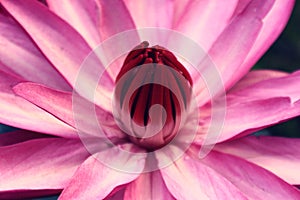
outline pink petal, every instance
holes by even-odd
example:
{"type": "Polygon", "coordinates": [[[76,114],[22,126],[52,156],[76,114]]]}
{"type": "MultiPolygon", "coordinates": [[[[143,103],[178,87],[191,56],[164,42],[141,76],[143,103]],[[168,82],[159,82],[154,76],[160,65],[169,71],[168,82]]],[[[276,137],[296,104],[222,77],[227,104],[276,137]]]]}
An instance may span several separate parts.
{"type": "Polygon", "coordinates": [[[112,0],[108,1],[104,0],[97,0],[98,3],[101,10],[100,23],[99,28],[98,26],[101,36],[101,40],[103,41],[116,34],[119,33],[129,30],[135,29],[136,28],[134,23],[128,10],[126,7],[125,3],[121,0],[112,0]],[[113,7],[113,12],[112,10],[113,7]]]}
{"type": "MultiPolygon", "coordinates": [[[[180,18],[176,17],[177,19],[173,27],[176,30],[183,33],[195,41],[207,52],[213,43],[220,34],[230,22],[232,15],[238,2],[237,0],[223,1],[222,2],[215,0],[203,0],[201,1],[189,1],[188,3],[184,2],[183,7],[180,0],[177,4],[176,9],[181,6],[184,8],[185,7],[184,11],[180,18]]],[[[177,15],[181,12],[179,11],[177,15]]]]}
{"type": "Polygon", "coordinates": [[[231,82],[231,86],[249,71],[249,70],[259,59],[269,48],[278,37],[284,28],[291,14],[295,1],[293,0],[287,0],[285,1],[275,1],[273,6],[269,13],[264,17],[263,21],[263,25],[261,30],[251,50],[244,61],[240,68],[235,72],[236,74],[235,78],[231,82]]]}
{"type": "Polygon", "coordinates": [[[165,168],[161,169],[161,173],[164,180],[168,189],[173,196],[177,199],[187,200],[194,199],[208,200],[211,199],[246,199],[246,196],[232,183],[224,177],[222,173],[217,173],[214,169],[209,167],[204,164],[199,160],[190,158],[187,155],[182,158],[178,160],[173,164],[165,168]]]}
{"type": "MultiPolygon", "coordinates": [[[[227,114],[224,128],[219,141],[223,141],[235,137],[241,137],[249,134],[264,128],[268,126],[276,124],[296,116],[300,114],[300,101],[292,104],[288,97],[279,97],[277,98],[272,98],[264,100],[257,100],[249,102],[241,102],[232,106],[228,105],[228,110],[227,114]]],[[[237,97],[236,102],[240,101],[237,97]]]]}
{"type": "MultiPolygon", "coordinates": [[[[220,35],[214,43],[208,53],[209,56],[205,57],[199,64],[202,70],[203,76],[215,81],[217,74],[213,73],[211,69],[215,67],[217,68],[222,79],[225,89],[227,89],[231,83],[231,80],[236,76],[235,72],[241,65],[248,54],[254,43],[257,37],[262,26],[262,20],[264,16],[269,10],[273,4],[272,0],[266,1],[255,1],[251,2],[241,14],[234,18],[231,22],[220,35]]],[[[208,90],[203,90],[205,86],[201,81],[202,81],[199,77],[199,83],[195,79],[195,85],[197,85],[195,92],[199,99],[202,99],[202,101],[207,100],[210,95],[208,90]]],[[[200,76],[198,73],[198,77],[200,76]]]]}
{"type": "Polygon", "coordinates": [[[271,70],[253,70],[255,71],[251,71],[244,76],[240,81],[235,84],[233,88],[230,89],[229,93],[244,89],[245,88],[259,82],[270,79],[282,77],[288,75],[288,73],[279,71],[271,70]]]}
{"type": "Polygon", "coordinates": [[[21,83],[15,86],[13,89],[16,94],[24,98],[29,101],[63,121],[76,129],[88,134],[100,137],[99,130],[99,126],[98,122],[100,122],[102,129],[106,132],[106,136],[110,138],[118,137],[119,138],[124,137],[122,132],[115,123],[114,119],[111,113],[107,112],[96,106],[92,103],[78,96],[72,96],[73,94],[69,92],[64,92],[51,89],[39,84],[32,83],[26,82],[28,83],[21,83]],[[98,115],[96,119],[92,118],[94,117],[95,108],[98,115]]]}
{"type": "MultiPolygon", "coordinates": [[[[100,10],[99,23],[98,27],[97,27],[100,33],[102,44],[102,46],[96,50],[97,53],[101,52],[101,57],[104,63],[112,57],[113,58],[112,63],[107,63],[107,67],[107,71],[110,76],[114,80],[121,67],[123,63],[124,58],[119,59],[115,58],[123,55],[117,55],[115,49],[121,49],[130,44],[134,43],[133,47],[140,42],[140,38],[137,31],[133,31],[137,28],[136,27],[132,18],[125,4],[122,0],[112,0],[108,1],[104,0],[96,0],[100,10]],[[119,39],[125,36],[125,35],[121,33],[128,31],[131,30],[130,37],[124,37],[127,39],[119,39]],[[112,38],[117,35],[119,37],[112,38]],[[128,45],[124,45],[125,42],[128,45]]],[[[127,52],[131,49],[126,49],[127,52]]]]}
{"type": "Polygon", "coordinates": [[[48,138],[46,139],[36,139],[9,146],[0,147],[0,176],[1,180],[0,185],[0,197],[4,196],[8,199],[14,198],[21,194],[23,199],[27,196],[34,196],[36,191],[39,195],[40,190],[45,191],[54,192],[51,190],[60,190],[64,188],[70,180],[76,169],[89,155],[79,140],[72,140],[60,138],[48,138]]]}
{"type": "Polygon", "coordinates": [[[20,97],[16,96],[11,87],[22,81],[21,79],[12,76],[4,72],[0,71],[0,103],[1,107],[0,118],[0,122],[11,126],[43,133],[46,133],[63,137],[76,137],[76,133],[74,129],[57,119],[43,110],[30,103],[24,99],[20,97]]]}
{"type": "Polygon", "coordinates": [[[297,71],[289,75],[277,78],[268,79],[249,86],[246,88],[242,90],[228,93],[228,98],[230,99],[235,97],[236,96],[242,98],[255,99],[253,100],[259,99],[263,99],[277,97],[289,97],[292,104],[300,99],[300,90],[297,86],[296,88],[295,86],[300,84],[300,71],[297,71]]]}
{"type": "Polygon", "coordinates": [[[281,178],[285,180],[291,184],[300,185],[300,176],[299,172],[300,164],[300,155],[299,151],[300,139],[292,138],[293,139],[288,138],[272,137],[262,136],[258,137],[254,136],[250,136],[236,140],[223,143],[219,144],[215,146],[216,150],[243,158],[249,161],[269,170],[281,178]]]}
{"type": "Polygon", "coordinates": [[[167,189],[159,171],[153,171],[155,172],[141,174],[140,176],[126,187],[126,190],[124,196],[124,200],[139,199],[143,200],[146,199],[158,199],[169,200],[173,200],[174,198],[167,189]]]}
{"type": "Polygon", "coordinates": [[[141,160],[136,160],[135,158],[127,157],[123,157],[123,154],[117,152],[115,147],[102,152],[97,153],[90,157],[82,164],[74,175],[68,186],[65,188],[60,197],[60,199],[103,199],[109,195],[113,189],[117,187],[128,183],[136,179],[143,170],[145,162],[145,157],[141,160]],[[105,166],[106,162],[102,160],[103,156],[108,159],[114,159],[120,164],[118,169],[114,169],[109,166],[105,166]],[[130,165],[131,170],[137,173],[130,173],[122,171],[122,166],[126,166],[130,165]]]}
{"type": "Polygon", "coordinates": [[[138,28],[149,27],[159,27],[171,29],[172,27],[172,20],[173,14],[174,4],[172,0],[154,0],[146,2],[142,1],[128,0],[124,0],[125,3],[135,23],[138,28]]]}
{"type": "Polygon", "coordinates": [[[274,3],[274,0],[258,1],[260,0],[253,0],[247,6],[240,15],[236,16],[230,24],[226,28],[218,38],[209,51],[209,54],[217,67],[220,69],[225,86],[227,88],[230,82],[236,75],[236,69],[238,69],[248,54],[253,45],[253,43],[256,39],[260,30],[261,30],[262,25],[261,21],[264,17],[269,11],[274,3]]]}
{"type": "MultiPolygon", "coordinates": [[[[18,130],[10,132],[4,134],[0,134],[0,147],[2,146],[6,146],[14,144],[23,142],[28,140],[40,138],[46,138],[47,136],[48,135],[37,133],[36,133],[28,131],[21,130],[18,130]]],[[[48,137],[50,137],[49,135],[48,137]]]]}
{"type": "Polygon", "coordinates": [[[190,0],[173,0],[174,4],[173,19],[173,26],[174,28],[177,23],[178,25],[178,21],[183,17],[183,15],[187,13],[186,11],[188,7],[191,2],[190,0]]]}
{"type": "Polygon", "coordinates": [[[277,199],[296,199],[300,198],[300,194],[298,190],[293,187],[266,170],[241,159],[228,155],[215,152],[211,152],[208,156],[201,160],[193,157],[185,156],[170,166],[161,170],[163,178],[170,192],[178,199],[258,199],[270,200],[277,199]]]}
{"type": "Polygon", "coordinates": [[[47,3],[50,9],[63,19],[69,23],[73,27],[81,34],[92,48],[95,48],[100,42],[99,26],[100,20],[100,11],[96,1],[92,0],[85,1],[77,0],[74,1],[66,0],[59,2],[52,0],[47,0],[47,3]]]}
{"type": "MultiPolygon", "coordinates": [[[[25,1],[19,0],[11,1],[3,0],[1,2],[3,6],[24,29],[30,36],[47,58],[66,79],[71,85],[75,84],[76,80],[81,64],[91,51],[91,49],[84,39],[68,24],[49,10],[39,2],[32,0],[25,1]]],[[[106,80],[107,86],[113,86],[113,82],[107,74],[102,75],[106,80]]],[[[95,57],[93,61],[97,65],[99,69],[104,66],[95,57]]]]}
{"type": "MultiPolygon", "coordinates": [[[[219,142],[227,140],[236,137],[241,137],[271,125],[276,124],[296,116],[300,114],[300,89],[294,85],[300,85],[300,72],[296,72],[296,73],[277,78],[268,79],[254,84],[242,89],[233,91],[227,94],[227,100],[226,115],[222,132],[219,138],[219,142]]],[[[210,118],[205,119],[203,129],[206,130],[209,125],[210,118]]],[[[200,130],[198,137],[203,138],[204,135],[200,135],[206,131],[200,130]]],[[[206,108],[200,108],[205,112],[206,108]]],[[[202,139],[199,139],[200,144],[202,139]]]]}
{"type": "Polygon", "coordinates": [[[22,77],[26,80],[41,83],[59,89],[70,90],[70,87],[64,79],[53,67],[46,59],[39,50],[32,42],[21,27],[12,19],[10,17],[0,14],[0,35],[1,45],[6,48],[0,48],[0,55],[2,64],[1,69],[3,69],[4,65],[10,70],[4,70],[22,77]]]}

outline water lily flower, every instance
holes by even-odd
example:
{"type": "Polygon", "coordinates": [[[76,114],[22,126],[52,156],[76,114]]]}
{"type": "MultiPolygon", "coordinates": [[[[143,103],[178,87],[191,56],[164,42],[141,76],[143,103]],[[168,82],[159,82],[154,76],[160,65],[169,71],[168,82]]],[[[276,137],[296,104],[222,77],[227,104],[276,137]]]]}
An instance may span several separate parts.
{"type": "MultiPolygon", "coordinates": [[[[0,0],[0,122],[21,129],[0,135],[0,199],[22,199],[61,193],[59,199],[262,199],[300,199],[300,191],[292,185],[300,185],[300,160],[299,139],[249,135],[256,131],[300,115],[300,71],[291,74],[268,70],[249,71],[280,34],[287,22],[294,4],[294,0],[230,0],[226,1],[208,0],[197,1],[167,0],[138,1],[130,0],[67,0],[63,1],[47,0],[47,5],[34,0],[0,0]],[[223,126],[215,142],[215,147],[201,158],[199,152],[206,143],[205,134],[210,129],[212,105],[203,80],[189,65],[163,44],[150,44],[141,40],[135,49],[127,49],[128,54],[116,61],[104,74],[95,91],[95,100],[77,90],[78,76],[82,65],[92,50],[118,33],[155,26],[152,37],[160,37],[158,29],[173,30],[190,38],[202,47],[216,67],[226,90],[226,113],[223,126]],[[172,89],[150,82],[131,95],[127,95],[127,89],[141,82],[140,77],[145,77],[151,68],[136,70],[137,66],[150,64],[163,72],[152,75],[153,80],[163,74],[158,80],[168,82],[180,95],[173,95],[172,89]],[[158,151],[170,145],[179,132],[184,137],[194,131],[195,137],[187,148],[181,149],[175,144],[166,151],[158,151]],[[99,127],[93,126],[85,112],[91,104],[95,109],[96,117],[102,128],[103,134],[99,137],[99,127]],[[189,125],[194,117],[188,109],[194,99],[199,107],[193,109],[199,114],[196,126],[189,125]],[[165,126],[160,130],[138,128],[163,120],[165,126]],[[156,120],[150,108],[157,104],[164,106],[166,117],[160,109],[156,120]],[[121,79],[133,69],[132,79],[121,79]],[[184,151],[176,159],[172,157],[179,149],[184,151]],[[81,112],[74,112],[74,103],[78,106],[81,112]],[[122,105],[125,98],[127,108],[122,105]],[[113,108],[118,115],[116,120],[113,108]],[[170,162],[161,168],[165,161],[170,162]],[[117,107],[111,107],[113,101],[117,107]]],[[[90,82],[89,77],[103,66],[104,60],[100,59],[96,69],[78,84],[84,89],[90,82]]],[[[112,52],[123,45],[115,44],[108,47],[112,52]]],[[[201,62],[202,69],[206,70],[206,62],[201,62]]],[[[198,57],[199,52],[189,52],[198,57]]],[[[181,46],[178,41],[172,43],[181,46]]]]}

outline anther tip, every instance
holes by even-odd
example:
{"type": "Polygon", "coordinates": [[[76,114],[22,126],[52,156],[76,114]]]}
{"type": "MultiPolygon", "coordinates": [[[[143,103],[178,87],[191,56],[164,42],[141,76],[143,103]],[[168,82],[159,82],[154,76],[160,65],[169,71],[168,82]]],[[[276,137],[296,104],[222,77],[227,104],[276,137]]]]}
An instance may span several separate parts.
{"type": "Polygon", "coordinates": [[[144,47],[148,47],[149,46],[149,42],[148,41],[144,41],[140,44],[144,47]]]}

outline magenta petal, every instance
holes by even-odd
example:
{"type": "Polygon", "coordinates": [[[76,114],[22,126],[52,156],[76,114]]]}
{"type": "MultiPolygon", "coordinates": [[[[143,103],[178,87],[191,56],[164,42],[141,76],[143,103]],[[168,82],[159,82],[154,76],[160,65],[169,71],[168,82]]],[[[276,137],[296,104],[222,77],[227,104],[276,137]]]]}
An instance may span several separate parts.
{"type": "Polygon", "coordinates": [[[256,100],[243,102],[245,99],[240,99],[236,96],[235,102],[229,103],[223,131],[218,141],[223,141],[235,137],[240,137],[249,134],[266,127],[294,117],[300,114],[300,100],[296,103],[292,103],[288,97],[283,97],[273,98],[262,100],[256,100]]]}
{"type": "Polygon", "coordinates": [[[224,177],[222,173],[217,173],[214,169],[207,166],[197,159],[194,159],[186,155],[184,157],[179,159],[173,164],[165,168],[161,169],[161,173],[164,180],[168,189],[173,196],[177,199],[187,200],[194,199],[208,200],[213,199],[246,199],[246,196],[232,183],[224,177]]]}
{"type": "Polygon", "coordinates": [[[0,147],[0,176],[1,180],[0,185],[0,196],[9,196],[13,197],[20,195],[32,196],[36,190],[38,195],[40,190],[50,190],[61,190],[66,186],[77,168],[89,155],[79,140],[74,140],[59,138],[48,138],[46,139],[36,139],[13,145],[0,147]]]}
{"type": "Polygon", "coordinates": [[[226,89],[230,83],[231,79],[237,76],[236,71],[241,65],[248,54],[254,43],[261,29],[262,25],[262,19],[271,8],[273,4],[274,0],[259,1],[261,0],[254,0],[246,7],[240,15],[236,16],[233,20],[220,35],[209,51],[209,54],[217,67],[218,67],[221,73],[226,89]]]}
{"type": "Polygon", "coordinates": [[[190,1],[187,3],[185,2],[182,6],[182,1],[178,1],[175,5],[176,6],[174,26],[174,29],[184,33],[186,35],[195,41],[198,42],[205,51],[209,50],[213,43],[220,34],[230,22],[233,13],[237,4],[236,0],[223,1],[213,0],[202,0],[200,1],[190,1]],[[184,8],[183,12],[179,11],[184,8]],[[184,13],[179,17],[180,13],[184,13]]]}
{"type": "Polygon", "coordinates": [[[263,25],[261,30],[251,50],[247,56],[245,60],[241,66],[236,72],[237,75],[233,81],[232,79],[232,84],[237,81],[248,72],[248,71],[259,59],[268,49],[278,37],[284,28],[291,14],[295,0],[277,1],[279,0],[275,1],[273,6],[269,13],[264,17],[263,21],[263,25]]]}
{"type": "Polygon", "coordinates": [[[125,3],[135,23],[138,28],[149,27],[159,27],[172,29],[172,20],[173,16],[174,4],[172,0],[153,0],[146,2],[142,1],[128,0],[124,0],[125,3]]]}
{"type": "Polygon", "coordinates": [[[300,139],[292,138],[269,137],[265,136],[256,137],[255,135],[247,137],[232,141],[222,143],[215,146],[216,150],[230,154],[238,156],[258,165],[271,171],[275,174],[291,184],[300,185],[300,176],[299,172],[300,166],[300,154],[299,149],[300,143],[300,139]]]}
{"type": "MultiPolygon", "coordinates": [[[[66,79],[71,85],[75,84],[76,80],[81,64],[91,51],[91,49],[84,39],[71,26],[49,10],[39,2],[32,0],[25,1],[19,0],[11,1],[3,0],[1,2],[3,6],[24,29],[30,36],[47,58],[66,79]]],[[[106,78],[106,84],[112,87],[113,83],[109,76],[104,74],[102,78],[106,78]]],[[[95,62],[98,67],[103,67],[99,60],[94,59],[93,62],[95,62]]]]}
{"type": "MultiPolygon", "coordinates": [[[[221,77],[226,90],[231,84],[233,78],[239,75],[235,72],[241,65],[245,59],[252,47],[259,33],[262,26],[262,20],[267,11],[271,8],[273,1],[267,0],[269,1],[258,1],[261,3],[254,1],[246,7],[246,9],[239,15],[235,17],[232,21],[224,30],[216,40],[208,52],[208,56],[203,59],[199,64],[200,68],[205,69],[206,74],[203,75],[207,78],[208,77],[211,79],[216,79],[216,75],[210,73],[209,69],[215,67],[219,70],[219,74],[221,77]]],[[[195,81],[195,92],[199,99],[208,99],[210,95],[208,90],[203,90],[206,86],[200,82],[202,81],[199,76],[199,79],[195,81]],[[196,82],[199,80],[200,83],[196,82]]]]}
{"type": "Polygon", "coordinates": [[[74,175],[68,186],[65,188],[60,197],[61,200],[66,199],[103,199],[109,195],[116,187],[126,184],[136,179],[143,170],[144,169],[145,159],[141,160],[137,160],[133,158],[129,157],[123,157],[124,154],[116,153],[116,147],[115,147],[99,153],[94,154],[85,161],[79,168],[74,175]],[[104,156],[108,159],[114,159],[120,164],[118,169],[113,169],[112,167],[106,166],[104,161],[100,158],[104,156]],[[122,166],[130,164],[131,170],[137,173],[130,173],[122,171],[122,166]]]}
{"type": "Polygon", "coordinates": [[[265,80],[249,86],[246,88],[242,90],[234,92],[229,92],[228,95],[228,99],[233,102],[235,101],[234,98],[242,98],[250,100],[254,100],[281,97],[289,97],[291,103],[297,102],[300,98],[300,91],[299,87],[294,87],[300,84],[300,71],[297,71],[289,75],[277,78],[273,78],[265,80]]]}
{"type": "Polygon", "coordinates": [[[266,170],[241,159],[228,155],[215,152],[211,152],[208,156],[201,160],[196,158],[185,156],[170,166],[161,170],[162,175],[170,192],[178,199],[255,199],[259,200],[290,199],[296,199],[300,198],[300,194],[298,190],[280,179],[266,170]]]}
{"type": "MultiPolygon", "coordinates": [[[[0,38],[2,47],[6,48],[0,48],[1,63],[7,67],[11,73],[16,74],[22,77],[26,80],[41,83],[59,89],[70,90],[70,87],[65,80],[54,68],[46,59],[30,39],[26,34],[22,28],[11,18],[0,14],[0,38]]],[[[2,65],[0,69],[3,69],[2,65]]],[[[3,70],[7,72],[7,70],[3,70]]]]}
{"type": "Polygon", "coordinates": [[[81,97],[76,94],[76,98],[72,93],[59,91],[48,88],[42,85],[26,82],[28,83],[21,83],[15,86],[13,89],[16,94],[31,102],[46,111],[73,127],[79,131],[91,135],[97,136],[99,133],[99,121],[103,129],[102,130],[108,135],[105,135],[109,138],[120,138],[124,136],[122,132],[115,123],[114,119],[111,113],[107,112],[81,97]],[[94,117],[94,113],[96,110],[97,118],[94,117]]]}
{"type": "Polygon", "coordinates": [[[229,93],[244,89],[245,88],[259,82],[270,79],[275,78],[279,78],[288,75],[288,73],[280,71],[270,70],[253,70],[248,73],[238,82],[228,91],[229,93]]]}
{"type": "Polygon", "coordinates": [[[125,192],[124,196],[124,200],[141,199],[139,200],[154,199],[169,200],[173,200],[174,198],[167,189],[159,171],[153,171],[155,172],[146,173],[142,174],[135,180],[127,186],[125,192]]]}
{"type": "Polygon", "coordinates": [[[252,199],[274,200],[275,199],[300,199],[300,193],[298,189],[290,185],[270,172],[260,167],[237,157],[219,153],[215,152],[211,152],[213,153],[203,160],[203,163],[208,166],[212,168],[217,172],[223,175],[226,179],[231,181],[231,183],[235,184],[242,192],[252,199]]]}
{"type": "MultiPolygon", "coordinates": [[[[223,130],[218,141],[224,141],[236,137],[240,137],[244,135],[249,134],[266,127],[294,117],[300,114],[300,88],[294,86],[300,84],[300,71],[292,74],[277,78],[273,78],[261,81],[247,87],[227,93],[227,100],[226,115],[223,130]]],[[[209,120],[204,123],[208,126],[209,120]]]]}
{"type": "Polygon", "coordinates": [[[75,0],[70,1],[70,0],[58,2],[54,0],[47,0],[47,3],[50,9],[67,22],[81,34],[92,48],[95,48],[102,41],[100,40],[99,25],[100,21],[99,14],[100,10],[95,0],[84,0],[86,1],[79,0],[75,0]]]}
{"type": "Polygon", "coordinates": [[[190,7],[188,6],[193,2],[189,0],[173,0],[174,5],[173,18],[173,29],[177,23],[178,25],[178,21],[183,17],[183,15],[187,14],[186,10],[190,7]]]}
{"type": "Polygon", "coordinates": [[[129,12],[124,3],[122,0],[112,0],[108,1],[104,0],[97,0],[99,4],[99,6],[101,10],[101,15],[100,17],[101,21],[99,27],[98,26],[101,35],[101,39],[102,41],[116,34],[124,31],[131,30],[136,28],[134,23],[129,12]],[[113,7],[113,12],[112,10],[113,7]]]}
{"type": "Polygon", "coordinates": [[[46,133],[63,137],[76,137],[76,131],[72,128],[43,110],[32,104],[24,99],[20,97],[16,96],[11,87],[22,81],[21,79],[12,76],[4,72],[0,71],[0,101],[1,109],[0,118],[0,122],[5,124],[24,129],[32,130],[37,132],[46,133]]]}
{"type": "Polygon", "coordinates": [[[50,113],[64,122],[74,127],[75,127],[75,123],[73,118],[72,105],[72,92],[66,92],[58,91],[51,89],[39,84],[27,82],[23,82],[25,83],[20,83],[13,87],[13,91],[19,96],[27,100],[41,108],[49,113],[50,113]]]}

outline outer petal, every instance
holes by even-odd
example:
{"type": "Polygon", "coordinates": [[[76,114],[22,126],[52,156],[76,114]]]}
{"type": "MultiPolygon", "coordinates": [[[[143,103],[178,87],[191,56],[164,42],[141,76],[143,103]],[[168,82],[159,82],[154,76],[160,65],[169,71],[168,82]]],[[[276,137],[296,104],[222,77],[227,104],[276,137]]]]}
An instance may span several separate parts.
{"type": "Polygon", "coordinates": [[[36,195],[35,192],[39,195],[41,191],[46,190],[45,193],[49,192],[51,194],[54,192],[51,190],[60,190],[64,188],[71,178],[76,169],[89,155],[79,140],[71,140],[59,138],[48,138],[46,139],[37,139],[28,141],[10,146],[0,147],[0,176],[1,180],[0,185],[0,199],[7,199],[32,197],[36,195]]]}
{"type": "MultiPolygon", "coordinates": [[[[25,30],[49,60],[66,79],[71,85],[75,85],[77,74],[83,61],[92,50],[82,37],[68,24],[53,13],[49,11],[46,7],[36,1],[32,0],[25,1],[19,0],[12,1],[6,0],[1,1],[3,6],[25,30]]],[[[102,78],[106,78],[106,83],[108,87],[113,85],[112,79],[104,74],[102,78]]],[[[104,66],[95,57],[93,61],[100,68],[104,66]]]]}
{"type": "Polygon", "coordinates": [[[66,21],[80,33],[85,39],[92,48],[95,48],[100,42],[99,23],[100,17],[100,13],[99,8],[95,0],[84,0],[86,1],[78,0],[65,0],[58,2],[54,0],[47,0],[47,3],[50,9],[66,21]]]}
{"type": "Polygon", "coordinates": [[[236,84],[235,84],[233,88],[230,89],[229,93],[244,89],[245,88],[246,88],[259,82],[270,79],[283,77],[287,75],[288,75],[288,73],[279,71],[271,70],[253,70],[248,73],[236,84]]]}
{"type": "Polygon", "coordinates": [[[70,24],[87,40],[91,47],[95,48],[100,42],[105,40],[115,34],[128,30],[135,29],[135,25],[132,19],[130,14],[127,9],[122,0],[112,0],[108,1],[102,0],[90,0],[87,2],[78,0],[74,1],[66,0],[59,4],[52,0],[47,0],[50,8],[52,10],[70,24]],[[111,8],[114,8],[114,12],[111,11],[111,8]]]}
{"type": "Polygon", "coordinates": [[[14,20],[7,16],[0,14],[0,39],[1,43],[0,54],[0,61],[3,65],[1,65],[1,69],[8,72],[15,74],[22,77],[26,80],[41,83],[59,89],[70,90],[70,87],[65,80],[46,59],[39,50],[33,43],[23,30],[19,26],[14,20]],[[2,69],[6,65],[9,70],[2,69]]]}
{"type": "Polygon", "coordinates": [[[11,87],[22,81],[18,78],[12,76],[1,71],[0,72],[0,103],[1,107],[0,118],[0,122],[8,125],[20,128],[26,129],[43,133],[46,133],[64,137],[76,137],[76,133],[74,129],[47,113],[41,109],[30,103],[24,99],[15,95],[11,87]]]}
{"type": "Polygon", "coordinates": [[[125,3],[135,23],[138,28],[147,27],[159,27],[171,29],[172,27],[172,22],[174,5],[173,0],[155,0],[144,2],[146,1],[124,0],[125,3]]]}
{"type": "Polygon", "coordinates": [[[99,4],[99,6],[101,10],[101,19],[99,28],[101,35],[101,39],[102,41],[109,38],[109,37],[113,35],[127,30],[134,29],[136,28],[131,16],[122,0],[112,0],[108,1],[104,0],[97,0],[99,4]],[[111,8],[114,8],[114,12],[112,12],[111,8]]]}
{"type": "Polygon", "coordinates": [[[231,86],[249,71],[249,70],[259,59],[268,49],[272,44],[278,37],[284,28],[291,14],[292,9],[295,2],[294,0],[288,0],[284,1],[275,1],[273,6],[269,13],[265,17],[263,20],[263,25],[261,30],[251,50],[244,61],[240,68],[235,72],[235,77],[231,81],[231,86]]]}
{"type": "Polygon", "coordinates": [[[195,200],[199,199],[203,200],[220,199],[247,199],[245,195],[232,183],[224,177],[223,178],[222,174],[215,171],[211,168],[205,165],[195,158],[195,160],[187,156],[178,160],[171,165],[165,168],[161,169],[161,173],[164,180],[168,189],[173,196],[177,199],[186,200],[195,200]]]}
{"type": "Polygon", "coordinates": [[[289,75],[277,78],[268,79],[251,85],[244,89],[239,91],[233,92],[228,93],[228,99],[234,101],[233,98],[238,97],[246,99],[246,98],[252,100],[260,99],[264,99],[276,97],[289,97],[292,104],[300,99],[300,90],[298,87],[294,87],[300,84],[300,71],[297,71],[289,75]]]}
{"type": "Polygon", "coordinates": [[[262,168],[235,157],[215,152],[211,152],[207,157],[201,160],[187,156],[177,161],[172,165],[161,170],[162,175],[170,192],[178,199],[255,199],[259,200],[288,199],[296,199],[300,198],[300,193],[297,189],[283,181],[271,173],[262,168]]]}
{"type": "Polygon", "coordinates": [[[167,189],[159,171],[155,171],[150,173],[145,173],[141,175],[135,180],[126,187],[126,190],[124,196],[124,200],[130,200],[134,199],[139,200],[151,199],[164,200],[174,200],[174,198],[167,189]]]}
{"type": "Polygon", "coordinates": [[[251,136],[219,144],[215,146],[216,150],[241,157],[249,161],[259,165],[271,171],[291,184],[300,185],[300,176],[299,172],[300,164],[300,153],[299,151],[300,139],[293,138],[291,139],[287,138],[273,137],[262,136],[258,137],[254,136],[251,136]]]}
{"type": "Polygon", "coordinates": [[[174,4],[173,21],[173,27],[174,27],[186,12],[186,11],[188,7],[191,2],[191,0],[173,0],[174,4]]]}
{"type": "Polygon", "coordinates": [[[123,154],[117,153],[115,148],[107,150],[103,152],[97,153],[89,158],[82,164],[74,175],[70,183],[65,189],[61,195],[59,199],[103,199],[109,195],[114,188],[121,185],[126,184],[136,179],[143,170],[145,162],[145,157],[141,160],[137,160],[133,158],[127,157],[123,157],[123,154]],[[104,156],[108,159],[115,159],[119,164],[120,169],[117,170],[105,165],[105,161],[99,159],[104,156]],[[125,165],[130,165],[131,169],[137,172],[134,174],[118,171],[125,165]]]}
{"type": "MultiPolygon", "coordinates": [[[[189,1],[186,5],[184,10],[184,14],[178,19],[174,21],[173,28],[178,31],[183,33],[195,41],[198,42],[205,51],[208,51],[212,44],[224,29],[230,22],[233,13],[238,2],[237,0],[224,1],[212,0],[204,0],[200,1],[189,1]]],[[[179,6],[185,7],[181,5],[181,1],[179,1],[176,5],[177,10],[179,6]]],[[[178,13],[175,12],[177,16],[180,12],[178,13]]]]}
{"type": "MultiPolygon", "coordinates": [[[[215,80],[219,77],[214,77],[218,74],[212,73],[211,69],[216,67],[219,72],[219,76],[221,76],[225,89],[229,87],[232,78],[236,76],[235,72],[241,65],[248,54],[254,43],[257,37],[262,26],[262,19],[270,9],[273,4],[273,0],[266,1],[253,1],[247,6],[243,12],[232,20],[232,21],[220,35],[214,43],[208,52],[208,56],[207,56],[198,64],[201,68],[201,73],[207,78],[211,80],[215,80]]],[[[197,85],[195,93],[202,101],[207,100],[210,95],[208,90],[203,90],[206,85],[202,83],[198,73],[199,83],[196,76],[195,85],[197,85]]]]}
{"type": "Polygon", "coordinates": [[[225,121],[225,125],[219,141],[223,141],[235,137],[240,137],[254,132],[271,125],[276,124],[296,116],[300,114],[300,101],[293,103],[286,97],[280,97],[278,98],[272,98],[264,100],[256,100],[248,102],[242,102],[243,100],[238,101],[240,98],[236,98],[238,104],[228,105],[227,115],[225,121]]]}
{"type": "Polygon", "coordinates": [[[73,94],[69,92],[63,92],[51,89],[38,84],[32,83],[26,82],[28,83],[21,83],[17,85],[13,88],[15,93],[29,101],[63,121],[76,129],[80,129],[78,131],[86,133],[90,135],[101,137],[99,130],[99,125],[101,125],[102,130],[107,134],[106,137],[113,138],[120,138],[124,137],[122,132],[115,123],[112,113],[107,112],[81,97],[77,95],[73,94]]]}
{"type": "MultiPolygon", "coordinates": [[[[300,85],[300,72],[296,72],[296,73],[277,78],[268,79],[238,90],[234,90],[227,94],[226,118],[224,120],[224,125],[219,141],[224,141],[236,137],[240,137],[244,135],[249,134],[266,127],[294,117],[300,115],[300,89],[294,85],[300,85]]],[[[205,120],[203,128],[208,128],[210,118],[204,119],[205,120]]],[[[205,107],[201,108],[205,111],[205,107]]],[[[199,137],[203,138],[200,134],[199,137]]],[[[200,133],[203,133],[202,129],[200,133]]]]}

